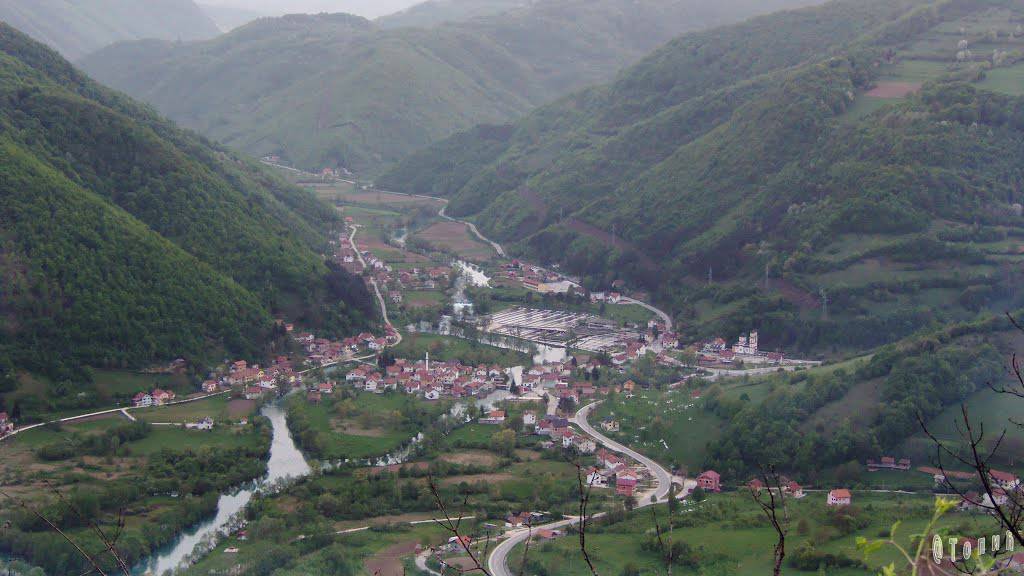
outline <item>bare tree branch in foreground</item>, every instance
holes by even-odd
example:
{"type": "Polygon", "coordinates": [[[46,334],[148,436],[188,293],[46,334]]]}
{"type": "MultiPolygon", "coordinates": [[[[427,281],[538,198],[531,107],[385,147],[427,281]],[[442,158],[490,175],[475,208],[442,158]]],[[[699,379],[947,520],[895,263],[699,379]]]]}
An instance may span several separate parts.
{"type": "MultiPolygon", "coordinates": [[[[471,540],[461,532],[461,523],[464,517],[464,513],[460,513],[458,517],[453,519],[449,513],[432,475],[428,475],[428,483],[430,491],[439,509],[444,516],[444,520],[434,520],[437,524],[452,534],[459,544],[467,554],[476,567],[468,569],[457,568],[461,574],[478,570],[486,576],[492,576],[491,574],[480,561],[470,546],[471,540]]],[[[488,535],[488,544],[490,539],[488,535]]]]}
{"type": "Polygon", "coordinates": [[[773,576],[779,576],[782,571],[782,566],[785,555],[785,544],[789,521],[781,478],[772,465],[761,467],[760,479],[763,484],[763,490],[755,486],[750,486],[751,496],[761,509],[777,534],[777,541],[774,548],[774,559],[773,576]]]}

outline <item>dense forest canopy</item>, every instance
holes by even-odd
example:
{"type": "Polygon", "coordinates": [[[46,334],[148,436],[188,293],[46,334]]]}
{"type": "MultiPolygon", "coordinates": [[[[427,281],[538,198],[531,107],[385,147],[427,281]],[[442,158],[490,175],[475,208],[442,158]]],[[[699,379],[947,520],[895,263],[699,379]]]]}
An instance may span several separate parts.
{"type": "Polygon", "coordinates": [[[203,361],[228,353],[257,358],[271,333],[271,317],[281,315],[331,332],[346,333],[364,325],[374,314],[364,283],[323,261],[327,231],[338,223],[333,209],[245,160],[171,124],[148,109],[92,82],[52,51],[4,24],[0,29],[0,196],[0,273],[5,279],[0,297],[3,336],[0,352],[4,364],[65,377],[74,366],[136,367],[181,357],[203,361]]]}

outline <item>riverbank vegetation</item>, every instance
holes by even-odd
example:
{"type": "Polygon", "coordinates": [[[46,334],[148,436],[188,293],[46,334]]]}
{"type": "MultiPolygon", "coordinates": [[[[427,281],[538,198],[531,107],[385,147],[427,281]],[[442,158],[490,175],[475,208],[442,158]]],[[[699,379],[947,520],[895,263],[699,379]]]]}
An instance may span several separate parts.
{"type": "MultiPolygon", "coordinates": [[[[24,432],[5,440],[5,458],[0,470],[5,497],[0,503],[0,518],[9,525],[0,536],[0,551],[38,565],[51,574],[81,573],[88,567],[85,560],[30,509],[38,512],[86,548],[94,550],[103,548],[88,523],[94,522],[113,534],[122,518],[125,524],[117,543],[120,555],[131,565],[177,537],[183,530],[214,512],[220,492],[265,474],[270,445],[269,424],[260,417],[245,426],[218,425],[211,431],[187,430],[178,426],[156,426],[142,421],[130,422],[118,414],[105,417],[58,426],[50,425],[24,432]]],[[[103,565],[113,567],[108,554],[103,565]]]]}
{"type": "MultiPolygon", "coordinates": [[[[351,463],[325,467],[274,495],[255,497],[245,511],[248,524],[244,541],[234,534],[188,571],[189,576],[208,574],[210,570],[242,570],[247,574],[295,574],[330,564],[333,574],[357,574],[378,569],[382,554],[399,564],[410,560],[417,545],[440,546],[452,535],[430,520],[441,516],[439,500],[453,516],[466,515],[460,530],[480,538],[495,534],[509,513],[542,509],[554,517],[575,512],[578,502],[577,469],[562,450],[541,450],[538,439],[522,429],[522,411],[540,406],[507,405],[509,417],[503,426],[471,424],[448,431],[435,425],[424,428],[424,438],[409,461],[402,464],[366,467],[351,463]],[[343,556],[347,564],[334,564],[343,556]]],[[[359,394],[357,398],[383,406],[399,401],[382,396],[359,394]]],[[[610,498],[606,490],[595,490],[592,499],[594,509],[600,509],[610,498]]]]}
{"type": "Polygon", "coordinates": [[[357,460],[389,454],[407,443],[422,430],[432,429],[451,404],[447,402],[430,402],[396,391],[378,394],[357,391],[343,383],[330,394],[323,394],[319,403],[310,403],[305,397],[293,396],[287,400],[288,425],[296,442],[311,458],[330,461],[357,460]]]}

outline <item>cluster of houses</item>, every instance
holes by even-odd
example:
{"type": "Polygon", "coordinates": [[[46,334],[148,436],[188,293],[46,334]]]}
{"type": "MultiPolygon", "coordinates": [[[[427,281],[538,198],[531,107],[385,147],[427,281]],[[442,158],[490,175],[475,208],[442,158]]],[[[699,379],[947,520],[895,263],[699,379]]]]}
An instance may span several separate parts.
{"type": "Polygon", "coordinates": [[[881,470],[890,470],[909,471],[911,468],[911,461],[907,458],[903,458],[897,459],[891,456],[883,456],[878,461],[871,459],[867,460],[866,465],[869,472],[873,472],[881,470]]]}
{"type": "MultiPolygon", "coordinates": [[[[369,273],[392,303],[401,304],[403,300],[403,291],[427,291],[446,288],[454,272],[447,266],[439,266],[398,270],[377,257],[370,250],[361,250],[357,253],[348,239],[349,233],[347,228],[338,238],[334,255],[335,262],[354,274],[369,273]]],[[[346,225],[353,223],[351,217],[346,217],[346,225]]]]}
{"type": "Polygon", "coordinates": [[[307,355],[307,362],[314,366],[330,365],[364,351],[372,353],[381,351],[397,338],[397,333],[389,324],[386,328],[386,336],[380,337],[368,332],[361,333],[357,336],[346,338],[340,341],[317,337],[310,333],[301,333],[293,335],[294,340],[300,344],[307,355]]]}
{"type": "Polygon", "coordinates": [[[504,369],[497,365],[466,366],[458,362],[430,362],[429,355],[423,360],[413,362],[406,359],[397,359],[394,364],[385,368],[383,372],[373,367],[357,367],[346,374],[345,379],[347,384],[369,392],[382,393],[387,390],[396,390],[409,394],[416,395],[428,400],[437,400],[443,397],[456,398],[483,396],[499,388],[508,389],[510,381],[504,369]]]}
{"type": "Polygon", "coordinates": [[[596,488],[615,488],[616,495],[624,497],[634,496],[639,483],[646,478],[647,472],[645,468],[632,466],[623,457],[601,448],[596,454],[597,465],[589,468],[586,480],[588,486],[596,488]]]}
{"type": "Polygon", "coordinates": [[[1014,473],[997,470],[989,470],[989,481],[991,488],[991,495],[987,493],[983,494],[976,492],[971,492],[964,494],[958,508],[963,511],[990,511],[996,507],[1006,506],[1012,503],[1013,508],[1017,508],[1020,502],[1024,501],[1024,488],[1019,478],[1014,473]]]}
{"type": "MultiPolygon", "coordinates": [[[[721,492],[722,488],[721,477],[719,473],[713,470],[707,470],[698,475],[696,479],[697,486],[706,492],[715,493],[721,492]]],[[[788,497],[799,499],[805,496],[804,490],[800,484],[792,480],[785,477],[780,477],[779,483],[784,494],[788,497]]],[[[758,492],[767,488],[761,479],[755,478],[747,482],[747,488],[753,491],[758,492]]],[[[774,486],[772,490],[778,490],[774,486]]]]}
{"type": "Polygon", "coordinates": [[[731,364],[738,361],[750,364],[780,364],[786,359],[783,352],[767,352],[759,349],[759,337],[757,331],[753,331],[748,334],[742,334],[732,346],[728,345],[725,339],[717,338],[700,344],[698,350],[698,361],[702,364],[712,365],[721,364],[731,364]]]}
{"type": "Polygon", "coordinates": [[[508,280],[520,282],[525,288],[543,293],[566,293],[573,289],[579,289],[579,285],[566,279],[562,275],[544,268],[515,259],[510,262],[504,264],[501,271],[508,280]]]}
{"type": "Polygon", "coordinates": [[[246,399],[258,399],[267,394],[277,393],[280,385],[293,386],[300,386],[303,378],[296,371],[292,360],[285,356],[277,356],[270,366],[262,367],[257,364],[250,365],[244,360],[239,360],[232,363],[226,376],[219,380],[208,380],[203,383],[203,391],[211,393],[223,388],[242,387],[246,399]]]}
{"type": "Polygon", "coordinates": [[[139,392],[132,398],[133,406],[138,407],[160,406],[165,405],[174,400],[176,395],[173,391],[163,390],[158,388],[148,392],[139,392]]]}
{"type": "Polygon", "coordinates": [[[6,436],[14,432],[15,426],[13,420],[10,419],[7,412],[0,412],[0,437],[6,436]]]}

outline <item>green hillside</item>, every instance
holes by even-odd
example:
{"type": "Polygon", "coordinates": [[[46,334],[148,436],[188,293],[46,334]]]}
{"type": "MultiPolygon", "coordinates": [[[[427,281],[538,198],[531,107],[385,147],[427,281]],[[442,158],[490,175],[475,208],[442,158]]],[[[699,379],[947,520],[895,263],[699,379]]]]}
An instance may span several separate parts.
{"type": "Polygon", "coordinates": [[[0,264],[4,288],[0,295],[0,364],[41,373],[56,379],[89,380],[78,367],[140,367],[181,357],[202,363],[230,353],[259,359],[271,335],[271,316],[280,314],[328,331],[347,332],[361,326],[373,311],[364,283],[340,270],[328,268],[319,253],[326,243],[325,231],[334,224],[334,213],[307,193],[282,182],[246,161],[176,127],[126,98],[95,84],[50,50],[5,25],[0,25],[0,264]]]}
{"type": "Polygon", "coordinates": [[[1022,104],[1009,80],[1022,69],[1024,3],[1018,0],[838,1],[824,6],[763,17],[738,25],[684,36],[619,75],[614,83],[566,97],[509,126],[475,128],[414,155],[379,180],[381,187],[452,197],[449,213],[473,217],[482,228],[532,257],[564,263],[598,289],[621,277],[650,290],[676,314],[687,336],[727,335],[758,326],[769,346],[823,353],[872,348],[931,324],[968,319],[983,310],[1001,310],[1020,301],[1018,290],[1024,222],[1021,217],[1022,104]]]}
{"type": "Polygon", "coordinates": [[[729,9],[693,0],[561,0],[539,3],[470,21],[425,28],[384,29],[361,18],[343,15],[290,16],[256,21],[215,40],[184,45],[151,41],[116,45],[82,60],[83,68],[97,79],[152,104],[173,119],[227,145],[255,156],[274,154],[304,169],[343,166],[362,173],[374,170],[432,142],[479,123],[504,122],[558,96],[607,78],[679,33],[739,19],[777,7],[807,3],[800,0],[745,1],[728,3],[729,9]]]}
{"type": "Polygon", "coordinates": [[[0,4],[0,19],[59,51],[68,59],[76,59],[115,42],[148,38],[184,41],[211,38],[219,33],[217,26],[192,0],[147,0],[143,2],[136,0],[6,0],[0,4]]]}

